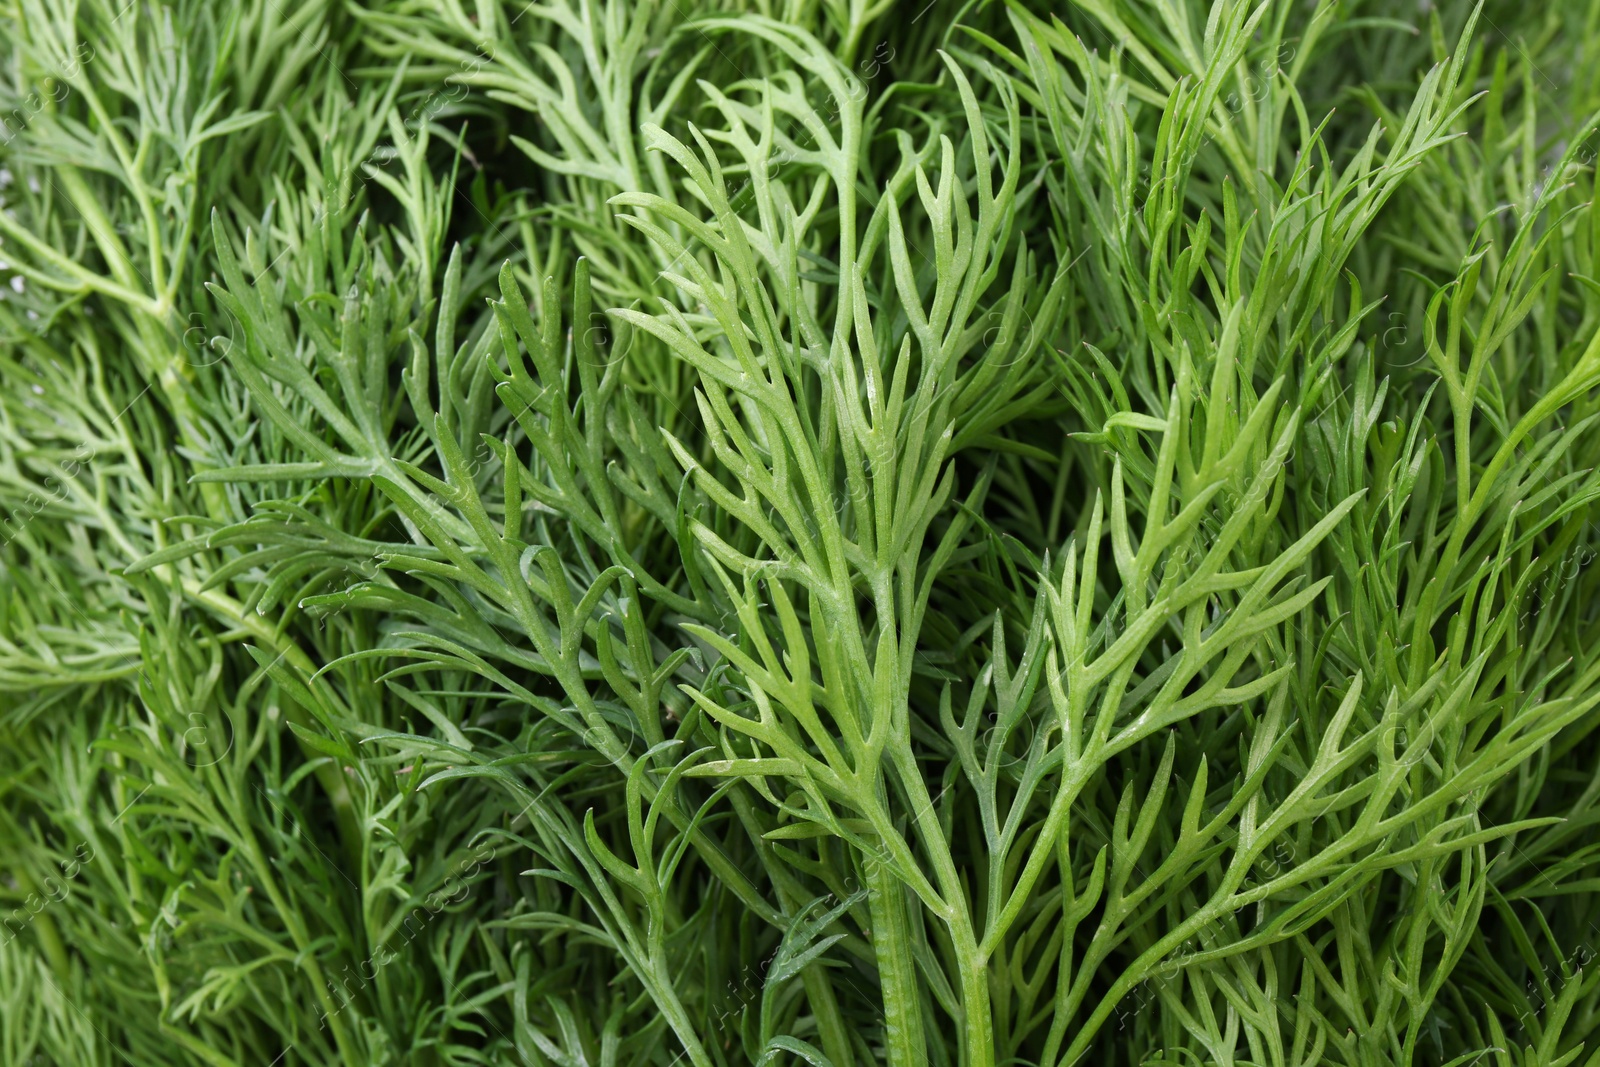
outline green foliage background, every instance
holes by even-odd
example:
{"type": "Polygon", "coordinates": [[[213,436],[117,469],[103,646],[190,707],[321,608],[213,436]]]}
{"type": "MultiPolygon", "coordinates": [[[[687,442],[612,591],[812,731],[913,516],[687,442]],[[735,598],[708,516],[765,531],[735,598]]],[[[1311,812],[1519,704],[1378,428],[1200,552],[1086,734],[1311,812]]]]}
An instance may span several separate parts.
{"type": "Polygon", "coordinates": [[[1600,212],[1595,211],[1600,4],[1362,0],[1013,0],[369,0],[7,0],[0,17],[0,1064],[42,1064],[981,1067],[1094,1064],[1600,1064],[1600,529],[1600,212]]]}

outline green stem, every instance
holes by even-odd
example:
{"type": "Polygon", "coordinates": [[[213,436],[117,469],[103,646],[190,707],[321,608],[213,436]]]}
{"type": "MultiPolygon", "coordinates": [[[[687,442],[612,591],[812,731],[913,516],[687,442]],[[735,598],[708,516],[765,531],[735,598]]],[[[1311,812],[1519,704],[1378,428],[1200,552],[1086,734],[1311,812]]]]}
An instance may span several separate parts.
{"type": "Polygon", "coordinates": [[[979,944],[971,912],[965,902],[959,873],[952,858],[952,853],[934,810],[935,799],[928,794],[908,744],[900,745],[896,754],[901,776],[912,802],[917,806],[916,827],[933,860],[935,876],[947,906],[943,917],[961,961],[962,1025],[968,1056],[966,1067],[993,1067],[995,1054],[987,964],[992,948],[987,941],[998,940],[1001,933],[994,930],[983,946],[979,944]]]}
{"type": "Polygon", "coordinates": [[[996,1056],[987,961],[979,956],[969,930],[967,937],[957,939],[957,952],[963,960],[961,974],[964,1037],[967,1049],[967,1067],[995,1067],[996,1056]]]}
{"type": "Polygon", "coordinates": [[[915,961],[911,948],[905,887],[881,861],[869,860],[865,872],[872,924],[872,939],[881,983],[885,1020],[885,1043],[888,1067],[925,1067],[928,1061],[915,961]]]}

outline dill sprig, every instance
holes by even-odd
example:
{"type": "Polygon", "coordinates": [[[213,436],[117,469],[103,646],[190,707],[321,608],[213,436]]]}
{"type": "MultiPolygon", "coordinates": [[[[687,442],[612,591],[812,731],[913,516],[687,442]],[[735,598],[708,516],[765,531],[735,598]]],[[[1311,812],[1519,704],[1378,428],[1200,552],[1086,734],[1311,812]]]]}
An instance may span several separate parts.
{"type": "Polygon", "coordinates": [[[1600,496],[1600,218],[1594,211],[1600,5],[1078,1],[1067,11],[1024,2],[625,3],[617,0],[364,5],[20,0],[4,11],[0,166],[0,1062],[34,1064],[992,1067],[1015,1064],[1596,1064],[1600,677],[1591,510],[1600,496]]]}

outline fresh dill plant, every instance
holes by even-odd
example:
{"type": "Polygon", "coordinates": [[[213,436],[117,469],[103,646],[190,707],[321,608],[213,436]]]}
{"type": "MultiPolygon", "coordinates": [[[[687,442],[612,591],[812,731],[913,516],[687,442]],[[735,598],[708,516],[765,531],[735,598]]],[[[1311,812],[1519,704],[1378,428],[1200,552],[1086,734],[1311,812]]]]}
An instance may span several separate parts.
{"type": "Polygon", "coordinates": [[[15,0],[0,11],[0,1063],[23,1065],[528,1065],[532,1067],[1073,1067],[1078,1064],[1600,1065],[1600,512],[1599,3],[1097,0],[365,1],[15,0]]]}

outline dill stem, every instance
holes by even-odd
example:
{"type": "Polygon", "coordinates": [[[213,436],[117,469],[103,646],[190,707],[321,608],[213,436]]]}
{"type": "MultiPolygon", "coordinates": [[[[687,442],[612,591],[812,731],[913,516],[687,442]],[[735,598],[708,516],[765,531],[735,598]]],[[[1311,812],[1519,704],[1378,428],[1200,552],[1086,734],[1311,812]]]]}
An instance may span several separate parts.
{"type": "Polygon", "coordinates": [[[884,862],[869,859],[865,873],[872,923],[872,939],[881,983],[885,1024],[885,1045],[888,1067],[925,1067],[928,1061],[916,964],[912,954],[905,887],[884,862]]]}

